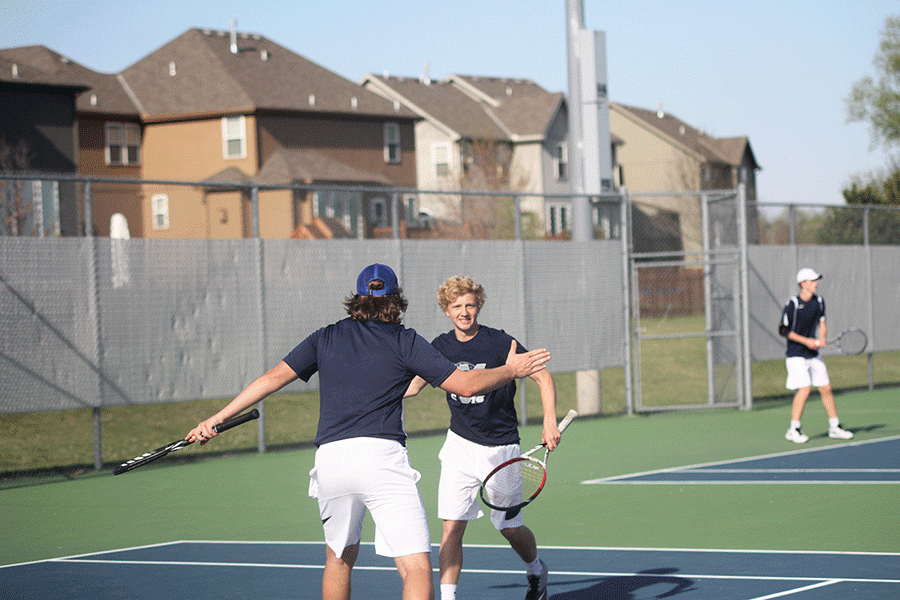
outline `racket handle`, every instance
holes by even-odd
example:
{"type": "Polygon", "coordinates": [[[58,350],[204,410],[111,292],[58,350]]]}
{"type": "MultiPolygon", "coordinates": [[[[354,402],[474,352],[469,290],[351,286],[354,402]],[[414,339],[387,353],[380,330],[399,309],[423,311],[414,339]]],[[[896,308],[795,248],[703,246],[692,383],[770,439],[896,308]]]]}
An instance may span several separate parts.
{"type": "Polygon", "coordinates": [[[560,423],[559,422],[558,428],[561,434],[563,432],[577,415],[577,412],[574,410],[570,410],[560,423]]]}
{"type": "Polygon", "coordinates": [[[254,408],[254,409],[225,421],[213,427],[214,431],[221,433],[246,422],[257,418],[261,415],[258,410],[254,408]]]}

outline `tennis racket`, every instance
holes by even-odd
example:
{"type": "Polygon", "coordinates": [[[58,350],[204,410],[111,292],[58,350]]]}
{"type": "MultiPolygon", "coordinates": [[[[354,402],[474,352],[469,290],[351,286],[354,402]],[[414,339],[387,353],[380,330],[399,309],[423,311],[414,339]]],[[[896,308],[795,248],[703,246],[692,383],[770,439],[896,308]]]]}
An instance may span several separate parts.
{"type": "MultiPolygon", "coordinates": [[[[181,439],[161,447],[130,460],[123,463],[114,470],[113,474],[118,475],[145,465],[161,458],[171,453],[186,447],[196,441],[196,438],[181,439]]],[[[237,416],[223,422],[213,427],[214,431],[221,433],[239,425],[258,418],[260,414],[256,408],[250,411],[237,416]]]]}
{"type": "MultiPolygon", "coordinates": [[[[494,468],[487,476],[482,483],[480,491],[481,498],[485,505],[495,510],[504,511],[506,520],[514,518],[521,509],[533,501],[542,490],[546,481],[546,472],[549,449],[544,452],[543,460],[532,456],[547,445],[543,443],[514,458],[506,461],[494,468]]],[[[558,426],[561,434],[577,415],[576,411],[570,410],[558,426]]]]}
{"type": "Polygon", "coordinates": [[[854,356],[860,354],[867,348],[867,335],[860,329],[856,328],[852,328],[844,331],[833,339],[827,341],[828,346],[835,346],[843,355],[854,356]]]}

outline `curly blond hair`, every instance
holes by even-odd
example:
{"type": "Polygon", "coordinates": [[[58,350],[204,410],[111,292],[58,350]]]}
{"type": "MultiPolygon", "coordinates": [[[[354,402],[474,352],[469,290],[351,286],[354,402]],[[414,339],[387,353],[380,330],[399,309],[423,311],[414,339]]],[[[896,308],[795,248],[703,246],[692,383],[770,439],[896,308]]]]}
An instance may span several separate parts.
{"type": "Polygon", "coordinates": [[[476,284],[470,277],[457,275],[449,278],[438,288],[438,303],[442,310],[446,311],[450,304],[460,297],[470,293],[474,295],[477,303],[478,309],[482,308],[486,298],[486,294],[484,289],[480,284],[476,284]]]}

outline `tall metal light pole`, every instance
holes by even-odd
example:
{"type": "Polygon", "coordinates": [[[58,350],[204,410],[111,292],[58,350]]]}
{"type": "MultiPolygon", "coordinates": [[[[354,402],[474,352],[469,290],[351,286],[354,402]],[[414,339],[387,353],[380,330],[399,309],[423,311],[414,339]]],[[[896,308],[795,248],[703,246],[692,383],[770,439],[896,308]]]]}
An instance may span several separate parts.
{"type": "Polygon", "coordinates": [[[575,196],[572,201],[572,241],[587,241],[593,239],[590,203],[585,195],[584,166],[584,133],[582,127],[581,58],[581,36],[585,24],[583,0],[566,0],[568,84],[569,164],[569,174],[575,196]]]}

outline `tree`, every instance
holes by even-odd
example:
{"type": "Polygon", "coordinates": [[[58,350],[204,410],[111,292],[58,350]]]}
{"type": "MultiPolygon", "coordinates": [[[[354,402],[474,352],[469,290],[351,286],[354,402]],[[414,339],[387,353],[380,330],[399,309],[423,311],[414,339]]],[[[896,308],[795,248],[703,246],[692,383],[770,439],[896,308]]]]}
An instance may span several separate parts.
{"type": "Polygon", "coordinates": [[[892,174],[883,179],[873,178],[866,182],[858,181],[852,183],[850,188],[842,191],[846,201],[851,207],[834,209],[829,214],[818,236],[819,243],[828,244],[862,244],[864,221],[864,206],[887,207],[897,207],[893,210],[869,209],[868,222],[870,244],[884,244],[895,245],[900,244],[900,165],[893,169],[892,174]]]}
{"type": "Polygon", "coordinates": [[[868,122],[871,128],[873,147],[880,144],[886,147],[900,145],[900,15],[894,15],[886,18],[878,53],[874,56],[873,63],[878,73],[877,81],[868,75],[855,83],[847,100],[848,122],[868,122]]]}
{"type": "MultiPolygon", "coordinates": [[[[34,235],[28,229],[28,223],[33,211],[32,203],[26,198],[25,191],[26,182],[21,180],[1,180],[0,185],[0,213],[2,213],[2,225],[3,235],[12,236],[34,235]]],[[[4,138],[0,138],[0,171],[21,171],[26,170],[33,160],[33,153],[28,143],[20,139],[13,145],[9,144],[4,138]]]]}

